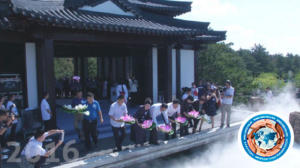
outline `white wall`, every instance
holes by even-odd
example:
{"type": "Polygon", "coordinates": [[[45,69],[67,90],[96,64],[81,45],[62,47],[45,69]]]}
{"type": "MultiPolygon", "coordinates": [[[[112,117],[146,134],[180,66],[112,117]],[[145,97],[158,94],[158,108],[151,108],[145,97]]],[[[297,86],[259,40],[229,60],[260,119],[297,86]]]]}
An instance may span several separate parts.
{"type": "Polygon", "coordinates": [[[84,6],[79,9],[89,11],[96,12],[100,12],[113,14],[129,16],[134,16],[134,14],[130,12],[126,12],[124,11],[111,1],[109,0],[107,1],[102,3],[95,6],[84,6]]]}
{"type": "Polygon", "coordinates": [[[158,49],[155,47],[153,47],[152,50],[152,67],[153,71],[152,69],[153,75],[153,103],[156,103],[158,100],[158,49]]]}
{"type": "Polygon", "coordinates": [[[181,81],[181,88],[186,87],[191,87],[191,83],[194,82],[194,63],[194,50],[190,50],[182,49],[180,51],[181,59],[180,57],[181,63],[180,61],[181,67],[181,75],[180,73],[181,81]]]}
{"type": "Polygon", "coordinates": [[[176,49],[172,49],[172,98],[176,98],[176,49]]]}
{"type": "Polygon", "coordinates": [[[36,47],[35,43],[25,43],[26,64],[26,70],[27,88],[27,92],[28,108],[29,108],[33,109],[39,107],[38,102],[37,77],[36,51],[36,47]]]}

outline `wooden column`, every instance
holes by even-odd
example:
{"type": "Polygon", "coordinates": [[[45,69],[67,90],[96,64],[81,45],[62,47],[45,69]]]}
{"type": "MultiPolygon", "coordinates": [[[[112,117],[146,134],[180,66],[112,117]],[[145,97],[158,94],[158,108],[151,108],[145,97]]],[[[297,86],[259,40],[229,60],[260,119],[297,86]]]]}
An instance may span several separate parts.
{"type": "Polygon", "coordinates": [[[153,51],[152,47],[148,49],[147,55],[146,55],[144,60],[145,70],[145,79],[144,77],[145,83],[145,97],[150,97],[153,101],[153,57],[152,59],[153,55],[153,51]]]}
{"type": "Polygon", "coordinates": [[[103,57],[98,57],[97,55],[97,77],[100,78],[101,77],[102,79],[103,75],[103,57]]]}
{"type": "Polygon", "coordinates": [[[81,64],[80,65],[81,71],[80,82],[81,80],[82,90],[85,95],[87,91],[86,88],[86,80],[88,77],[88,61],[87,59],[89,58],[82,56],[79,58],[81,59],[80,62],[81,64]]]}
{"type": "Polygon", "coordinates": [[[200,49],[199,48],[195,48],[194,51],[194,75],[195,73],[194,81],[198,84],[199,81],[198,64],[199,66],[198,61],[200,49]]]}
{"type": "Polygon", "coordinates": [[[37,52],[38,52],[37,58],[38,76],[38,81],[39,99],[39,103],[43,98],[43,96],[44,92],[48,92],[50,96],[48,101],[51,107],[51,109],[54,115],[53,116],[55,122],[56,120],[56,114],[55,109],[56,111],[55,92],[55,84],[54,63],[54,41],[51,39],[45,39],[39,43],[37,52]]]}
{"type": "Polygon", "coordinates": [[[128,79],[130,74],[129,73],[129,56],[127,56],[129,55],[125,56],[124,61],[124,66],[125,78],[128,79]]]}
{"type": "Polygon", "coordinates": [[[110,63],[109,58],[110,57],[106,56],[105,55],[103,63],[104,69],[104,78],[108,80],[109,74],[110,70],[109,72],[109,67],[110,63]]]}
{"type": "Polygon", "coordinates": [[[74,61],[74,74],[75,76],[79,76],[79,58],[80,57],[77,56],[73,57],[74,61]]]}
{"type": "Polygon", "coordinates": [[[167,79],[165,83],[166,87],[165,85],[166,90],[165,95],[165,101],[168,102],[172,101],[172,47],[170,46],[166,46],[165,49],[166,50],[167,64],[165,65],[166,71],[167,76],[166,77],[167,79]]]}
{"type": "Polygon", "coordinates": [[[180,98],[181,94],[181,57],[180,48],[178,47],[176,47],[176,86],[177,94],[177,98],[180,98]]]}
{"type": "Polygon", "coordinates": [[[111,58],[111,78],[113,82],[116,82],[117,79],[115,78],[117,77],[116,74],[116,58],[117,57],[113,56],[111,58]]]}

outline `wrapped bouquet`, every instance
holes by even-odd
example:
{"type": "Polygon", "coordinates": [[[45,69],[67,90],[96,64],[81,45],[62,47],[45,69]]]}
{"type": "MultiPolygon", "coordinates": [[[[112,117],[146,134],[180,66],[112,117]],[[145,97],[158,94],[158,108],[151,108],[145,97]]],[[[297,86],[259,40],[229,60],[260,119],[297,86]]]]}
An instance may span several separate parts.
{"type": "Polygon", "coordinates": [[[142,123],[141,127],[145,129],[150,130],[150,131],[156,127],[155,123],[151,120],[146,120],[142,123]]]}
{"type": "Polygon", "coordinates": [[[211,121],[211,120],[209,116],[205,114],[203,115],[202,116],[202,120],[208,122],[210,125],[211,121]]]}
{"type": "Polygon", "coordinates": [[[126,116],[122,116],[120,119],[127,124],[129,124],[130,125],[135,123],[135,119],[131,116],[127,115],[126,116]]]}
{"type": "Polygon", "coordinates": [[[192,111],[188,112],[188,115],[190,118],[199,119],[201,118],[200,113],[194,110],[195,111],[192,111]]]}
{"type": "Polygon", "coordinates": [[[186,126],[188,123],[187,119],[184,117],[177,117],[175,120],[175,122],[183,125],[186,126]]]}
{"type": "Polygon", "coordinates": [[[80,104],[74,107],[74,108],[70,105],[64,105],[63,108],[64,111],[70,113],[74,114],[81,113],[79,114],[89,115],[89,111],[87,109],[88,107],[89,106],[80,104]]]}
{"type": "Polygon", "coordinates": [[[158,127],[161,132],[166,133],[170,135],[173,135],[174,133],[174,132],[171,126],[169,125],[161,124],[163,125],[159,125],[158,127]]]}

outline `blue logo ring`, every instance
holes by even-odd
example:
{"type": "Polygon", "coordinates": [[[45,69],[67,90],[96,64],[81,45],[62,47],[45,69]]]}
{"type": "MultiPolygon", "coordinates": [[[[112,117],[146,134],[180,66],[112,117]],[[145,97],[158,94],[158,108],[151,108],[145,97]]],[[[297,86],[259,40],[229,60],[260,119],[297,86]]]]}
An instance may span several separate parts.
{"type": "Polygon", "coordinates": [[[276,160],[283,156],[286,153],[290,146],[291,145],[292,137],[290,129],[286,122],[279,117],[275,115],[271,114],[258,114],[248,120],[244,126],[243,126],[241,134],[241,142],[244,149],[249,156],[258,161],[265,162],[271,162],[276,160]],[[273,121],[277,123],[281,126],[283,132],[284,142],[284,143],[281,148],[280,151],[275,154],[271,156],[261,156],[253,152],[250,148],[248,142],[248,133],[250,129],[251,126],[258,121],[264,119],[268,119],[273,121]]]}

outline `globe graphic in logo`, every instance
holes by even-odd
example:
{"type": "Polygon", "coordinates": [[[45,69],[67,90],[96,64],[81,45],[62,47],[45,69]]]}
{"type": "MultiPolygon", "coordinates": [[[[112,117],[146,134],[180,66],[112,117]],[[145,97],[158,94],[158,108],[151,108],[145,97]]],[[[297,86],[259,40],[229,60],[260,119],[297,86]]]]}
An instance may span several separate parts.
{"type": "Polygon", "coordinates": [[[239,137],[240,137],[239,141],[243,147],[244,151],[250,156],[256,160],[264,162],[270,162],[278,159],[285,154],[288,149],[291,145],[293,141],[293,133],[291,127],[281,118],[273,114],[267,113],[259,113],[252,116],[244,122],[240,130],[239,137]]]}
{"type": "Polygon", "coordinates": [[[271,149],[276,146],[277,142],[278,139],[277,134],[273,129],[266,127],[262,128],[261,128],[255,133],[254,134],[256,145],[262,149],[267,150],[271,149]]]}

